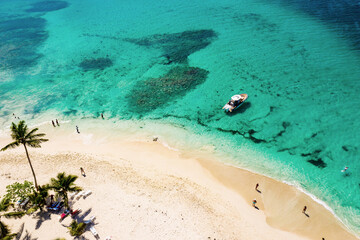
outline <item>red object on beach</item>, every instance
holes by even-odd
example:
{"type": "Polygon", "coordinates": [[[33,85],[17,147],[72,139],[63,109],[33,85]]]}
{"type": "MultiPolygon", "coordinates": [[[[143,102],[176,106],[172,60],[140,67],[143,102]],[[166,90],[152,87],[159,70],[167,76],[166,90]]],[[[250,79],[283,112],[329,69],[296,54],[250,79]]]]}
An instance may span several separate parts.
{"type": "Polygon", "coordinates": [[[79,208],[74,211],[71,210],[70,212],[72,217],[74,217],[78,214],[80,213],[81,209],[79,208]]]}
{"type": "Polygon", "coordinates": [[[71,210],[65,210],[64,213],[61,214],[59,221],[62,221],[63,220],[70,214],[71,210]]]}

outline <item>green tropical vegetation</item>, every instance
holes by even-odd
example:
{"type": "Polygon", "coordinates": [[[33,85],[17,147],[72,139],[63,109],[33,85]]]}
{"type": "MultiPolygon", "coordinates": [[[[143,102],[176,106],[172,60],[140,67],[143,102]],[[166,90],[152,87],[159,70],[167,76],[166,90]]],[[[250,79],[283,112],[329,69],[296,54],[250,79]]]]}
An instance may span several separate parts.
{"type": "Polygon", "coordinates": [[[68,196],[68,192],[72,192],[81,191],[82,189],[74,184],[74,183],[78,177],[79,176],[73,175],[66,175],[63,171],[62,173],[58,173],[57,178],[51,178],[49,187],[55,191],[57,197],[61,197],[64,201],[64,204],[67,209],[69,206],[68,196]]]}
{"type": "Polygon", "coordinates": [[[68,228],[70,232],[70,235],[73,236],[79,237],[80,236],[85,232],[86,224],[83,222],[79,223],[75,220],[73,220],[68,228]]]}
{"type": "Polygon", "coordinates": [[[43,133],[36,133],[38,130],[38,128],[35,128],[31,130],[30,131],[24,121],[23,120],[16,124],[13,122],[10,128],[11,130],[11,136],[14,141],[10,143],[1,149],[1,151],[4,151],[8,149],[17,147],[21,145],[23,145],[25,149],[26,155],[32,172],[34,179],[35,186],[36,190],[38,190],[38,186],[36,176],[31,162],[27,148],[27,146],[36,148],[40,148],[41,147],[41,143],[48,141],[48,139],[44,139],[45,134],[43,133]]]}
{"type": "Polygon", "coordinates": [[[4,196],[0,202],[0,212],[6,212],[1,214],[0,213],[0,240],[10,240],[14,238],[17,234],[15,234],[11,233],[9,228],[1,219],[3,217],[8,218],[12,217],[16,218],[21,217],[26,213],[24,212],[7,212],[12,205],[13,205],[11,201],[8,197],[4,196]]]}
{"type": "Polygon", "coordinates": [[[10,199],[12,201],[10,202],[15,202],[23,200],[27,198],[30,194],[34,192],[34,187],[33,183],[28,181],[24,181],[24,183],[22,183],[16,182],[10,185],[6,186],[6,197],[10,199]]]}
{"type": "MultiPolygon", "coordinates": [[[[0,217],[0,240],[11,239],[12,239],[13,234],[10,233],[10,231],[9,227],[2,222],[1,219],[1,214],[0,217]]],[[[7,210],[11,205],[10,200],[7,198],[3,198],[1,202],[0,203],[0,212],[3,211],[7,211],[7,210]]]]}
{"type": "MultiPolygon", "coordinates": [[[[63,172],[58,174],[56,178],[51,178],[50,184],[39,186],[36,190],[32,182],[26,181],[23,183],[16,182],[6,187],[6,194],[0,202],[0,240],[11,240],[17,235],[12,233],[9,228],[1,219],[1,217],[10,218],[10,217],[17,218],[24,216],[26,214],[30,214],[38,210],[42,211],[44,206],[46,206],[47,202],[46,200],[49,195],[49,190],[54,190],[56,193],[56,197],[60,197],[63,199],[65,207],[69,208],[68,192],[82,191],[82,189],[74,183],[79,176],[73,175],[67,175],[63,172]],[[29,204],[31,204],[27,211],[12,208],[13,211],[8,211],[14,206],[14,202],[22,201],[27,198],[29,198],[29,204]]],[[[69,228],[71,236],[80,236],[85,232],[86,224],[73,221],[69,228]]],[[[63,238],[58,239],[62,240],[63,238]]]]}
{"type": "Polygon", "coordinates": [[[14,238],[18,234],[14,234],[10,233],[9,227],[2,222],[0,220],[0,240],[10,240],[14,238]]]}
{"type": "Polygon", "coordinates": [[[30,194],[28,196],[32,205],[32,206],[27,212],[27,214],[30,214],[34,212],[39,209],[40,209],[41,212],[46,205],[47,204],[46,199],[48,196],[49,185],[38,186],[38,191],[34,191],[30,194]]]}
{"type": "MultiPolygon", "coordinates": [[[[6,194],[2,199],[0,203],[0,240],[10,240],[16,237],[16,234],[11,233],[9,227],[2,221],[1,216],[6,218],[13,217],[15,218],[24,216],[26,214],[30,214],[38,210],[42,211],[47,202],[47,198],[49,195],[49,190],[52,190],[56,192],[56,197],[59,197],[63,199],[65,207],[69,208],[68,192],[82,191],[82,189],[74,183],[79,176],[73,175],[67,175],[63,172],[58,174],[56,178],[51,178],[50,184],[38,186],[36,175],[29,156],[28,147],[40,148],[42,143],[48,141],[48,139],[42,138],[46,135],[43,133],[37,133],[38,127],[30,130],[25,123],[25,121],[21,121],[17,124],[13,123],[10,128],[13,141],[1,149],[0,151],[3,151],[20,146],[20,145],[24,146],[26,156],[32,172],[34,180],[34,184],[28,180],[23,183],[16,182],[6,187],[6,194]],[[21,202],[28,198],[31,206],[26,211],[13,208],[14,211],[9,211],[15,202],[21,202]]],[[[85,232],[86,224],[73,221],[69,228],[71,236],[80,236],[85,232]]],[[[64,238],[58,238],[58,240],[64,240],[64,238]]]]}

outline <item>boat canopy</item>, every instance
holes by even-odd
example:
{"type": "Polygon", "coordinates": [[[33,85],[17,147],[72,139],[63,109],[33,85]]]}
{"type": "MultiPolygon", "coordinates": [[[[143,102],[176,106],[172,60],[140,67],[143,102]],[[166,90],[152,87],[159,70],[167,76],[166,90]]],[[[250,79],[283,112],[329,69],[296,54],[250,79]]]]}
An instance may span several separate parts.
{"type": "Polygon", "coordinates": [[[231,100],[236,101],[238,101],[242,98],[241,95],[235,95],[231,97],[231,100]]]}

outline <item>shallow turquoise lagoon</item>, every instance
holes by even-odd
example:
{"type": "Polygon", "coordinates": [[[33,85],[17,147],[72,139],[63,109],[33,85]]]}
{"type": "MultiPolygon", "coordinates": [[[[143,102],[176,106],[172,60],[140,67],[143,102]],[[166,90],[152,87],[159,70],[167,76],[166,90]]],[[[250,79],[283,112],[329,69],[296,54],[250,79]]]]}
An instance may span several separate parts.
{"type": "Polygon", "coordinates": [[[3,130],[13,119],[12,112],[35,124],[44,115],[57,112],[59,118],[74,119],[98,117],[101,112],[115,121],[121,119],[172,124],[192,132],[192,137],[181,141],[197,146],[212,145],[218,154],[234,164],[293,184],[321,199],[355,232],[360,233],[360,163],[359,159],[360,139],[360,53],[359,6],[352,2],[298,1],[287,2],[279,0],[268,1],[252,0],[202,1],[198,0],[170,1],[117,1],[113,0],[37,1],[3,0],[0,4],[0,121],[3,130]],[[226,114],[221,109],[231,96],[240,93],[249,93],[249,100],[234,114],[226,114]],[[340,171],[346,166],[350,168],[345,174],[340,171]]]}

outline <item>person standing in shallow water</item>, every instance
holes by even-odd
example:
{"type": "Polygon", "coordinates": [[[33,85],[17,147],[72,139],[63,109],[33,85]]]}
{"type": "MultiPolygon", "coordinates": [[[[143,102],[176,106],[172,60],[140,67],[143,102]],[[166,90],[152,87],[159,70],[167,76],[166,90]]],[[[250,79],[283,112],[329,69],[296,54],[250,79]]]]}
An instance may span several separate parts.
{"type": "Polygon", "coordinates": [[[101,113],[101,118],[104,119],[103,113],[101,113]]]}
{"type": "Polygon", "coordinates": [[[60,125],[57,119],[56,118],[56,122],[57,126],[61,126],[60,125]]]}
{"type": "Polygon", "coordinates": [[[78,126],[76,126],[76,130],[79,135],[80,133],[78,126]]]}
{"type": "Polygon", "coordinates": [[[56,126],[53,120],[52,119],[52,123],[53,127],[57,127],[56,126]]]}

